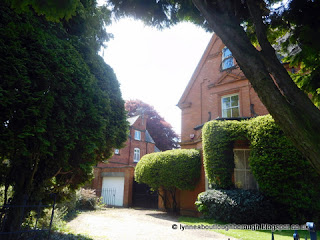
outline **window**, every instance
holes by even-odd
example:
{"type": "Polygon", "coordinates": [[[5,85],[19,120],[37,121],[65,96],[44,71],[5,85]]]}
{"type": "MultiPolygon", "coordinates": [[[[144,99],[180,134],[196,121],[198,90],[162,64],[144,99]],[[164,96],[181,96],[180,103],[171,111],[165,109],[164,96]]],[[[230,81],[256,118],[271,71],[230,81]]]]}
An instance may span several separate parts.
{"type": "Polygon", "coordinates": [[[256,180],[255,180],[253,175],[251,172],[249,164],[249,158],[250,150],[248,149],[234,149],[234,158],[235,166],[234,173],[235,185],[237,188],[246,189],[257,189],[258,187],[256,180]]]}
{"type": "Polygon", "coordinates": [[[225,46],[222,50],[222,70],[224,70],[230,68],[234,66],[234,62],[232,54],[230,50],[226,47],[225,46]]]}
{"type": "Polygon", "coordinates": [[[138,162],[140,159],[140,149],[138,148],[134,148],[134,162],[138,162]]]}
{"type": "Polygon", "coordinates": [[[222,117],[225,118],[230,118],[239,117],[240,115],[239,100],[239,96],[238,94],[235,94],[231,95],[225,96],[221,98],[222,113],[222,117]]]}
{"type": "Polygon", "coordinates": [[[117,156],[118,155],[120,154],[120,150],[119,149],[115,149],[114,152],[117,156]]]}
{"type": "Polygon", "coordinates": [[[135,134],[134,139],[137,140],[141,140],[141,132],[137,130],[135,130],[135,134]]]}

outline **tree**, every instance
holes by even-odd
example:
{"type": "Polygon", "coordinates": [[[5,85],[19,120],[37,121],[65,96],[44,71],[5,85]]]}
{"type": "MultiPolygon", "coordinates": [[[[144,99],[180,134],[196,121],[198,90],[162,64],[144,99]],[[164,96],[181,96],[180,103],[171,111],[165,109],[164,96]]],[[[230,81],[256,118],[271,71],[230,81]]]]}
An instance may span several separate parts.
{"type": "Polygon", "coordinates": [[[165,121],[163,117],[160,116],[153,106],[148,105],[140,100],[130,100],[125,102],[125,108],[127,112],[129,117],[136,115],[138,113],[142,113],[148,116],[147,128],[155,142],[156,146],[162,151],[174,149],[179,147],[177,142],[178,136],[174,131],[169,123],[165,121]]]}
{"type": "Polygon", "coordinates": [[[320,112],[303,90],[310,91],[314,96],[319,93],[319,65],[313,61],[319,59],[320,53],[318,39],[312,36],[319,36],[319,31],[313,30],[313,24],[318,29],[320,1],[302,0],[290,0],[287,7],[283,7],[280,12],[273,8],[274,4],[282,1],[278,0],[209,0],[148,1],[110,0],[109,3],[113,6],[113,10],[119,17],[126,16],[132,16],[144,20],[147,24],[165,27],[176,23],[181,20],[188,20],[213,30],[222,40],[231,51],[241,69],[250,82],[265,106],[278,124],[320,175],[320,112]],[[307,66],[300,76],[305,83],[302,90],[298,88],[283,65],[278,59],[273,44],[280,37],[284,37],[289,36],[285,42],[295,43],[301,46],[301,50],[298,55],[294,55],[290,58],[296,57],[302,64],[307,66]]]}
{"type": "MultiPolygon", "coordinates": [[[[43,17],[35,15],[32,11],[18,14],[11,9],[4,3],[0,3],[0,92],[0,185],[13,186],[13,192],[12,205],[23,205],[26,199],[31,206],[38,202],[49,203],[51,193],[56,193],[58,200],[64,199],[66,190],[74,190],[88,181],[93,177],[93,167],[99,160],[106,159],[112,155],[112,148],[120,148],[127,137],[127,127],[125,110],[118,83],[112,70],[97,53],[100,45],[99,40],[107,40],[108,34],[99,32],[105,23],[104,18],[104,11],[95,7],[95,2],[87,0],[82,0],[76,16],[68,22],[62,21],[58,23],[49,22],[43,17]]],[[[20,208],[10,208],[4,227],[6,232],[13,232],[19,229],[21,222],[31,209],[25,209],[23,217],[20,208]]],[[[7,239],[16,239],[14,235],[7,239]]],[[[5,204],[9,200],[5,196],[5,204]]]]}
{"type": "Polygon", "coordinates": [[[144,155],[138,163],[135,169],[135,180],[139,183],[145,183],[154,191],[158,191],[164,202],[166,208],[166,191],[170,193],[172,200],[172,207],[174,212],[177,212],[176,191],[177,189],[184,190],[193,190],[200,176],[201,158],[199,150],[189,149],[176,149],[174,150],[169,150],[164,152],[154,153],[144,155]],[[159,191],[161,189],[165,192],[161,194],[159,191]]]}
{"type": "MultiPolygon", "coordinates": [[[[139,1],[123,0],[108,0],[108,4],[112,7],[112,11],[119,17],[130,16],[141,19],[146,23],[160,28],[167,27],[183,20],[191,21],[215,32],[231,51],[241,69],[250,82],[265,106],[278,124],[320,175],[320,112],[304,91],[309,91],[314,95],[314,99],[319,99],[319,67],[314,67],[314,60],[319,58],[320,53],[318,40],[319,34],[319,1],[305,0],[288,0],[288,7],[278,10],[273,8],[275,3],[281,3],[281,0],[188,0],[162,1],[156,0],[152,1],[146,0],[139,1]],[[272,45],[277,38],[287,33],[291,36],[287,39],[302,46],[299,56],[296,60],[300,60],[309,67],[304,68],[306,71],[302,78],[296,78],[299,84],[303,90],[299,89],[284,67],[278,60],[276,52],[272,45]],[[259,50],[255,47],[259,44],[259,50]],[[274,14],[279,17],[273,18],[274,14]]],[[[11,0],[17,8],[22,6],[21,2],[11,0]]],[[[39,4],[36,0],[30,3],[35,9],[39,4]]],[[[66,7],[61,12],[68,12],[66,7]]]]}

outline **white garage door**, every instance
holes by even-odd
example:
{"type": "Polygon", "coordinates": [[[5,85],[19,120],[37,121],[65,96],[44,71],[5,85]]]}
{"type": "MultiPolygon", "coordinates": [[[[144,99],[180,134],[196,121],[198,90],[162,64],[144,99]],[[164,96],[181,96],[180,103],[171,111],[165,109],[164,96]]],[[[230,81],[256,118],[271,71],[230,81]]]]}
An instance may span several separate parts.
{"type": "Polygon", "coordinates": [[[102,192],[103,202],[108,205],[117,206],[123,206],[124,186],[124,177],[103,177],[102,190],[102,192]]]}

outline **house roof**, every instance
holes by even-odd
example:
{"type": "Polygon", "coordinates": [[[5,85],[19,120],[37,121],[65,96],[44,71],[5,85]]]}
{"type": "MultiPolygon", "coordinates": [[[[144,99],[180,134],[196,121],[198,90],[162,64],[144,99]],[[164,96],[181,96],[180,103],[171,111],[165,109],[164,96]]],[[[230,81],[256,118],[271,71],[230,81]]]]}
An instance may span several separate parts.
{"type": "Polygon", "coordinates": [[[182,106],[186,99],[192,87],[195,82],[205,63],[207,58],[209,55],[213,45],[219,37],[215,34],[214,33],[202,56],[191,78],[180,99],[177,105],[180,108],[182,108],[182,106]]]}
{"type": "Polygon", "coordinates": [[[130,126],[132,126],[137,120],[140,116],[138,115],[136,116],[132,116],[134,117],[127,118],[127,122],[128,121],[130,126]]]}
{"type": "Polygon", "coordinates": [[[154,148],[154,152],[161,152],[160,149],[155,146],[154,148]]]}
{"type": "Polygon", "coordinates": [[[154,143],[155,145],[155,143],[148,131],[149,130],[146,130],[145,135],[145,141],[150,143],[154,143]]]}

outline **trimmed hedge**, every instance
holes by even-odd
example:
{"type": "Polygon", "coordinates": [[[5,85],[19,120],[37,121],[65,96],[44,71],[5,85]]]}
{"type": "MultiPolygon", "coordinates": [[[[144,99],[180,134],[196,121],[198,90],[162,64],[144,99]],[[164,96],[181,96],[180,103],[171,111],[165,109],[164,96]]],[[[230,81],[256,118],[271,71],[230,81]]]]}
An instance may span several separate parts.
{"type": "Polygon", "coordinates": [[[260,191],[269,196],[277,203],[284,205],[292,221],[297,222],[304,223],[311,220],[317,222],[320,220],[320,183],[320,177],[309,163],[293,145],[289,139],[285,137],[282,131],[274,122],[271,116],[255,118],[250,121],[250,131],[247,133],[251,143],[251,151],[249,159],[252,172],[258,183],[260,191]]]}
{"type": "Polygon", "coordinates": [[[154,190],[158,190],[161,186],[165,189],[172,189],[177,188],[181,190],[190,190],[194,188],[200,176],[201,162],[201,158],[200,151],[196,150],[184,149],[178,149],[176,150],[171,150],[163,152],[153,153],[145,155],[141,158],[137,165],[135,169],[135,180],[139,183],[144,183],[150,186],[154,190]]]}
{"type": "Polygon", "coordinates": [[[204,160],[203,158],[205,173],[209,180],[215,188],[228,189],[235,187],[232,181],[232,176],[234,169],[233,142],[238,139],[245,139],[245,127],[243,122],[233,121],[210,121],[204,125],[202,132],[203,146],[203,152],[204,160]]]}
{"type": "Polygon", "coordinates": [[[271,202],[265,197],[257,191],[244,190],[240,189],[235,189],[233,190],[209,190],[205,192],[199,194],[196,203],[197,208],[205,217],[210,218],[228,223],[244,223],[248,224],[253,223],[268,223],[273,222],[276,215],[275,210],[271,202]]]}
{"type": "Polygon", "coordinates": [[[284,219],[294,222],[316,221],[320,221],[320,185],[314,183],[320,183],[320,178],[309,163],[293,145],[289,139],[285,137],[282,131],[275,123],[271,116],[267,115],[244,121],[212,121],[205,124],[203,130],[203,135],[204,167],[209,180],[215,188],[226,189],[230,189],[234,188],[232,181],[232,174],[234,170],[233,141],[240,139],[248,139],[250,142],[250,155],[249,159],[251,170],[258,183],[260,192],[271,198],[277,204],[279,209],[286,209],[286,213],[284,213],[284,219]]]}

